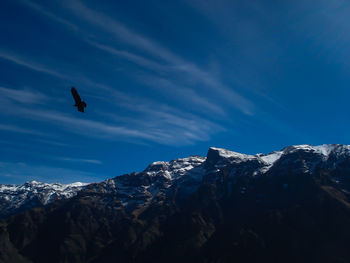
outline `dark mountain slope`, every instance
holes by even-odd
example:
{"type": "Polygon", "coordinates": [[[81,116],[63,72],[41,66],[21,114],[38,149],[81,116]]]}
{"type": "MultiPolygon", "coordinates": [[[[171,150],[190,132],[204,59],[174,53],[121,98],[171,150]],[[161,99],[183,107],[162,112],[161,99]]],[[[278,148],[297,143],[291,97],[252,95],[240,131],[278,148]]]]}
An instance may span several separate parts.
{"type": "Polygon", "coordinates": [[[117,177],[98,184],[89,185],[69,199],[55,201],[44,207],[35,208],[13,216],[2,222],[0,229],[0,259],[4,262],[350,262],[350,214],[349,187],[350,151],[348,146],[340,145],[309,146],[305,145],[288,147],[268,155],[244,155],[211,147],[206,158],[194,157],[167,162],[158,162],[151,165],[143,172],[117,177]]]}

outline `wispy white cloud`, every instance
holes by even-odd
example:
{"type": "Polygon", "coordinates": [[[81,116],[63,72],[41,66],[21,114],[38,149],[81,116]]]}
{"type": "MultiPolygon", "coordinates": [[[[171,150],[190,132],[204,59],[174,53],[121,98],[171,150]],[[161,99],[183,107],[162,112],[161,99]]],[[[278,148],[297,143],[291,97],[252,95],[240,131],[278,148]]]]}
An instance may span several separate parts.
{"type": "Polygon", "coordinates": [[[203,112],[212,116],[221,116],[221,117],[226,115],[225,110],[215,101],[198,93],[195,89],[183,86],[183,85],[175,83],[172,81],[164,78],[147,75],[143,75],[139,77],[139,78],[142,83],[147,85],[166,95],[175,99],[179,104],[186,103],[191,106],[192,109],[199,112],[203,112]]]}
{"type": "MultiPolygon", "coordinates": [[[[31,150],[34,144],[38,147],[43,145],[43,143],[45,148],[46,148],[50,145],[56,147],[56,146],[65,147],[74,147],[74,145],[70,144],[63,143],[55,140],[52,140],[42,139],[43,136],[51,137],[47,133],[43,133],[38,131],[34,131],[34,134],[38,134],[39,136],[35,138],[31,137],[28,143],[28,138],[22,138],[25,140],[22,140],[18,139],[14,141],[6,140],[0,140],[0,144],[3,145],[7,145],[11,147],[11,151],[15,151],[13,150],[15,149],[22,153],[24,148],[27,151],[34,152],[31,150]]],[[[22,129],[15,126],[16,132],[22,133],[26,133],[28,129],[24,129],[24,131],[16,131],[20,129],[22,129]]],[[[11,125],[9,125],[10,127],[9,131],[13,131],[11,125]]],[[[33,131],[29,129],[29,134],[33,134],[30,131],[33,131]]],[[[9,130],[6,126],[4,130],[9,130]]]]}
{"type": "MultiPolygon", "coordinates": [[[[211,135],[225,130],[222,126],[208,120],[208,118],[203,118],[197,115],[189,113],[184,110],[180,110],[179,107],[172,107],[161,102],[135,96],[116,90],[108,86],[92,82],[91,81],[90,85],[103,90],[108,93],[110,102],[127,111],[129,117],[117,115],[109,112],[100,112],[98,113],[120,124],[122,123],[127,127],[137,127],[136,129],[155,135],[156,140],[149,138],[150,140],[168,144],[176,144],[176,139],[180,145],[183,143],[188,144],[197,141],[201,141],[209,139],[211,135]],[[191,139],[183,134],[189,135],[197,131],[197,136],[191,135],[191,139]]],[[[206,110],[212,110],[215,114],[223,116],[224,112],[219,108],[204,99],[196,103],[197,95],[194,100],[188,99],[193,103],[206,107],[206,110]]],[[[179,96],[179,100],[186,100],[184,93],[179,96]]],[[[185,95],[191,95],[191,90],[187,90],[185,95]]],[[[173,85],[170,81],[168,85],[173,85]]]]}
{"type": "MultiPolygon", "coordinates": [[[[234,108],[237,108],[247,115],[251,115],[254,114],[254,104],[250,101],[233,90],[224,85],[221,80],[220,80],[215,77],[210,73],[202,70],[193,64],[183,65],[178,67],[178,69],[188,73],[188,75],[195,78],[199,84],[201,83],[205,85],[210,88],[208,91],[214,96],[219,96],[225,103],[234,108]]],[[[205,86],[200,87],[204,90],[206,89],[205,86]]]]}
{"type": "Polygon", "coordinates": [[[62,70],[63,69],[53,66],[47,62],[40,61],[40,58],[36,58],[34,63],[34,59],[29,56],[27,56],[15,51],[1,50],[0,48],[0,59],[4,59],[16,64],[24,67],[31,70],[50,75],[57,78],[70,83],[77,83],[86,85],[91,87],[100,89],[103,88],[107,91],[107,86],[100,84],[94,82],[87,78],[82,74],[78,72],[73,73],[66,69],[62,70]]]}
{"type": "Polygon", "coordinates": [[[10,61],[14,63],[28,68],[32,70],[48,74],[56,77],[63,78],[67,78],[67,76],[56,71],[45,67],[44,66],[33,61],[28,58],[25,58],[19,55],[12,52],[1,50],[0,51],[0,58],[10,61]]]}
{"type": "Polygon", "coordinates": [[[76,0],[72,1],[64,1],[65,5],[63,6],[68,8],[85,20],[95,26],[99,27],[105,31],[111,34],[117,39],[121,40],[126,43],[130,45],[141,49],[157,57],[167,61],[173,63],[174,61],[181,62],[182,60],[155,42],[133,31],[127,27],[123,24],[113,18],[89,8],[80,1],[76,0]]]}
{"type": "Polygon", "coordinates": [[[40,136],[44,135],[43,133],[35,130],[27,129],[11,125],[0,124],[0,130],[5,131],[20,133],[35,135],[39,135],[40,136]]]}
{"type": "MultiPolygon", "coordinates": [[[[117,39],[154,57],[157,61],[145,57],[125,50],[119,50],[109,46],[100,44],[90,39],[90,33],[81,31],[83,35],[82,39],[88,43],[100,49],[128,60],[136,64],[151,70],[159,72],[164,71],[168,72],[170,71],[179,74],[186,74],[186,78],[198,84],[203,85],[202,89],[220,98],[220,100],[225,102],[226,106],[238,109],[244,113],[249,115],[254,113],[254,104],[243,96],[237,93],[234,89],[223,84],[221,80],[211,73],[201,69],[195,64],[184,59],[173,53],[155,41],[140,34],[134,31],[115,19],[91,9],[78,0],[64,1],[64,8],[69,8],[77,17],[82,18],[89,23],[102,29],[117,39]]],[[[64,79],[72,80],[72,77],[62,74],[61,73],[20,57],[18,55],[0,51],[0,57],[11,61],[17,64],[64,79]]],[[[59,16],[48,11],[40,5],[26,2],[27,5],[46,16],[66,26],[73,27],[75,26],[59,16]]],[[[180,79],[185,79],[181,76],[180,79]]]]}
{"type": "Polygon", "coordinates": [[[65,157],[57,157],[56,159],[58,160],[72,162],[84,163],[97,164],[102,164],[102,162],[100,160],[90,159],[71,158],[65,157]]]}
{"type": "Polygon", "coordinates": [[[73,145],[65,143],[59,142],[60,141],[51,140],[37,139],[36,141],[40,143],[48,144],[51,145],[65,147],[70,146],[72,147],[73,145]]]}
{"type": "Polygon", "coordinates": [[[101,122],[91,120],[81,119],[62,114],[58,112],[52,111],[47,111],[24,109],[26,110],[22,110],[22,114],[41,120],[45,120],[57,123],[63,124],[67,128],[72,131],[89,135],[94,135],[98,137],[111,136],[124,136],[137,137],[147,139],[156,139],[152,136],[147,134],[140,131],[127,128],[126,127],[109,125],[101,122]]]}
{"type": "MultiPolygon", "coordinates": [[[[116,137],[135,138],[157,142],[163,144],[187,144],[208,139],[210,135],[222,130],[220,126],[205,120],[197,116],[188,114],[169,107],[164,111],[161,107],[159,102],[151,101],[147,99],[135,97],[117,90],[105,85],[97,83],[83,77],[80,81],[95,89],[102,89],[108,92],[109,101],[114,98],[119,104],[113,106],[121,107],[130,112],[137,112],[143,114],[142,117],[128,118],[129,122],[121,126],[120,123],[108,124],[99,121],[76,119],[60,113],[56,112],[22,108],[10,102],[2,105],[2,114],[20,114],[21,117],[28,116],[43,121],[47,121],[55,124],[58,123],[64,124],[65,128],[76,133],[84,134],[90,136],[109,138],[116,137]],[[194,135],[193,130],[196,130],[198,134],[194,135]],[[163,112],[162,119],[158,116],[163,112]],[[143,126],[136,125],[142,123],[143,126]],[[147,123],[143,120],[148,119],[147,123]],[[137,123],[133,123],[135,119],[137,123]]],[[[27,103],[37,103],[45,101],[47,99],[46,95],[28,90],[15,90],[4,88],[0,88],[0,92],[6,97],[12,100],[27,103]]],[[[187,95],[194,95],[193,102],[207,107],[212,110],[221,111],[203,98],[194,94],[190,94],[190,89],[187,95]]],[[[36,66],[35,70],[41,70],[45,66],[36,66]]],[[[22,65],[29,66],[27,62],[20,60],[22,65]]],[[[69,78],[63,75],[59,77],[69,78]]],[[[13,132],[15,127],[12,127],[13,132]]]]}
{"type": "MultiPolygon", "coordinates": [[[[71,10],[81,18],[93,25],[98,27],[110,34],[115,38],[127,44],[151,55],[157,59],[167,63],[169,67],[173,70],[187,74],[190,78],[201,84],[206,85],[202,89],[207,88],[216,94],[230,106],[237,108],[246,114],[253,114],[254,110],[254,106],[253,103],[222,83],[222,81],[209,72],[203,70],[193,63],[181,58],[153,40],[142,35],[134,31],[115,19],[91,9],[78,0],[73,0],[71,1],[65,1],[65,6],[71,10]]],[[[119,51],[106,46],[95,43],[94,45],[108,52],[122,56],[142,65],[150,67],[152,69],[159,67],[159,64],[153,62],[136,55],[119,51]]]]}
{"type": "MultiPolygon", "coordinates": [[[[184,85],[177,85],[171,81],[164,78],[160,78],[155,76],[147,75],[143,75],[138,77],[142,83],[154,88],[163,93],[180,98],[181,96],[181,101],[177,102],[186,101],[190,102],[193,106],[197,106],[203,112],[209,113],[208,112],[223,116],[225,113],[223,109],[215,103],[211,102],[208,98],[199,94],[195,89],[183,86],[184,85]]],[[[93,41],[88,41],[93,45],[109,53],[126,59],[134,63],[152,70],[160,72],[167,72],[174,71],[175,67],[170,67],[145,58],[141,56],[125,51],[118,50],[114,48],[104,45],[99,44],[93,41]]]]}
{"type": "Polygon", "coordinates": [[[154,71],[164,71],[169,70],[169,66],[165,65],[162,64],[146,58],[142,56],[123,50],[119,50],[106,45],[103,45],[96,42],[95,41],[87,40],[90,44],[96,47],[113,55],[115,55],[125,59],[134,63],[138,65],[154,71]]]}
{"type": "MultiPolygon", "coordinates": [[[[181,105],[185,102],[194,108],[194,112],[211,113],[211,117],[225,116],[225,107],[234,107],[247,114],[253,114],[254,106],[251,102],[223,84],[220,79],[210,72],[200,69],[197,65],[178,56],[153,40],[135,32],[113,18],[90,9],[81,2],[73,0],[66,3],[67,7],[86,21],[102,29],[113,37],[122,41],[131,47],[139,49],[137,53],[124,50],[120,50],[110,46],[100,44],[90,38],[90,34],[79,30],[83,35],[82,39],[99,49],[128,60],[138,65],[157,72],[165,72],[174,79],[158,78],[145,78],[143,83],[149,86],[155,84],[154,88],[168,96],[181,96],[181,100],[175,104],[181,105]],[[218,96],[222,99],[216,100],[204,94],[218,96]],[[197,87],[202,84],[200,93],[195,87],[188,87],[192,85],[197,87]],[[186,85],[186,81],[191,83],[186,85]]],[[[102,121],[79,119],[58,112],[33,109],[23,109],[21,113],[25,116],[54,124],[59,123],[61,127],[72,132],[102,138],[135,138],[165,144],[188,144],[209,139],[211,135],[224,130],[222,126],[193,114],[188,113],[184,110],[177,110],[171,107],[167,108],[163,106],[159,102],[141,99],[124,93],[107,86],[82,77],[78,81],[94,88],[108,91],[108,99],[116,98],[117,104],[113,107],[122,108],[128,111],[128,118],[124,118],[124,122],[107,123],[102,121]]],[[[31,69],[67,80],[76,80],[77,78],[44,64],[39,63],[18,54],[0,51],[0,57],[31,69]]],[[[33,8],[59,23],[66,24],[56,15],[52,16],[44,13],[49,11],[34,3],[33,8]]]]}
{"type": "Polygon", "coordinates": [[[64,25],[68,28],[74,31],[76,31],[79,29],[78,26],[65,19],[61,18],[62,17],[58,16],[52,12],[51,12],[47,10],[42,6],[35,3],[31,1],[25,0],[20,0],[20,2],[26,5],[37,12],[59,23],[64,25]]]}
{"type": "MultiPolygon", "coordinates": [[[[125,125],[114,123],[109,123],[72,117],[55,111],[40,110],[36,109],[17,108],[17,111],[9,114],[19,114],[23,117],[31,118],[36,120],[49,122],[71,132],[102,139],[117,140],[124,138],[132,138],[156,142],[162,144],[178,145],[185,144],[190,144],[196,141],[200,141],[208,139],[211,134],[218,131],[220,126],[203,119],[191,116],[191,118],[179,117],[173,114],[148,110],[154,115],[148,115],[148,122],[142,119],[144,116],[137,118],[138,122],[135,123],[129,122],[125,125]]],[[[140,111],[145,112],[146,107],[133,105],[140,111]]]]}
{"type": "Polygon", "coordinates": [[[17,102],[29,104],[38,104],[45,103],[49,99],[47,96],[40,92],[28,89],[20,89],[22,90],[16,89],[12,89],[1,87],[0,88],[0,96],[13,100],[17,102]]]}

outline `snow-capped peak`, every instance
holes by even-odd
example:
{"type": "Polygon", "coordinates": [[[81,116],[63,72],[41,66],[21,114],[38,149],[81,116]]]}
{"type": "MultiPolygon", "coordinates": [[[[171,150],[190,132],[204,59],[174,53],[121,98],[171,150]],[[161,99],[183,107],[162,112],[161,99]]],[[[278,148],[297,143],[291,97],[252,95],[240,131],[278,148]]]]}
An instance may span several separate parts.
{"type": "Polygon", "coordinates": [[[87,185],[87,183],[75,182],[77,183],[67,184],[53,183],[51,184],[47,183],[43,183],[35,181],[30,181],[20,185],[10,185],[8,184],[0,185],[0,201],[3,200],[7,202],[11,202],[11,206],[14,208],[18,208],[24,206],[32,201],[37,204],[42,204],[44,205],[54,200],[60,199],[64,199],[72,197],[77,194],[77,192],[87,185]]]}
{"type": "Polygon", "coordinates": [[[210,147],[208,154],[208,162],[212,164],[217,168],[223,167],[226,163],[237,164],[252,161],[259,161],[263,165],[260,169],[259,172],[266,173],[269,169],[273,167],[276,162],[284,155],[291,154],[300,151],[313,153],[319,155],[321,155],[323,160],[326,160],[333,153],[337,155],[341,154],[345,154],[350,155],[350,145],[327,144],[317,146],[307,145],[297,145],[289,146],[280,151],[275,151],[268,154],[254,154],[256,155],[243,154],[235,152],[220,148],[210,147]]]}

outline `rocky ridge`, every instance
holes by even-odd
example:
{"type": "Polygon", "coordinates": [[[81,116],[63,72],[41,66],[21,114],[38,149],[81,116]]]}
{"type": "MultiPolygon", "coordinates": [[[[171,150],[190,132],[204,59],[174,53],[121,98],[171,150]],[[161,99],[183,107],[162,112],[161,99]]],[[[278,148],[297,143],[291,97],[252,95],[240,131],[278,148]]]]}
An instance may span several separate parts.
{"type": "Polygon", "coordinates": [[[350,262],[350,253],[348,247],[350,240],[350,145],[325,145],[319,146],[297,145],[267,154],[246,155],[219,148],[210,147],[206,157],[193,156],[168,162],[154,162],[141,172],[128,174],[84,186],[71,197],[49,202],[45,205],[17,213],[0,222],[0,262],[174,262],[323,262],[350,262]]]}
{"type": "MultiPolygon", "coordinates": [[[[184,199],[198,189],[203,180],[217,180],[216,176],[210,176],[221,172],[229,167],[230,171],[229,177],[250,176],[267,176],[273,169],[288,169],[290,161],[301,162],[299,169],[306,173],[312,173],[323,167],[335,169],[338,161],[350,157],[350,146],[346,145],[327,144],[318,146],[304,145],[289,146],[281,150],[266,154],[247,155],[220,148],[211,147],[208,152],[207,157],[193,156],[186,158],[176,159],[169,162],[161,161],[153,162],[142,172],[123,175],[112,178],[99,183],[85,183],[61,184],[57,183],[51,184],[33,181],[20,185],[0,185],[0,204],[1,202],[0,216],[7,216],[37,206],[46,205],[57,200],[71,198],[81,191],[86,193],[90,192],[111,193],[115,194],[120,201],[120,206],[133,208],[148,205],[153,201],[166,198],[167,194],[173,192],[175,188],[182,193],[180,198],[184,199]],[[302,159],[295,160],[295,155],[302,155],[302,159]],[[274,168],[276,162],[278,167],[274,168]]],[[[334,182],[340,183],[342,178],[334,177],[334,182]]]]}

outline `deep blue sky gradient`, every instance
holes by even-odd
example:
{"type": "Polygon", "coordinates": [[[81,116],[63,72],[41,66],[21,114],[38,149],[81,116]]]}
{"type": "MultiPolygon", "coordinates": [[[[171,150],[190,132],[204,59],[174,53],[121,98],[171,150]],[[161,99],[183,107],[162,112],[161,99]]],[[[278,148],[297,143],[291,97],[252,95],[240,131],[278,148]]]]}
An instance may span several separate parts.
{"type": "Polygon", "coordinates": [[[346,1],[311,0],[281,1],[256,0],[252,1],[205,0],[154,1],[82,1],[76,0],[46,1],[4,0],[0,5],[0,183],[22,183],[29,180],[69,183],[77,181],[88,182],[99,181],[125,173],[142,170],[152,161],[173,159],[193,155],[205,155],[210,145],[250,154],[271,152],[293,144],[314,144],[335,143],[350,144],[349,100],[350,68],[350,4],[346,1]],[[88,105],[84,115],[75,110],[70,92],[71,85],[75,86],[88,105]]]}

